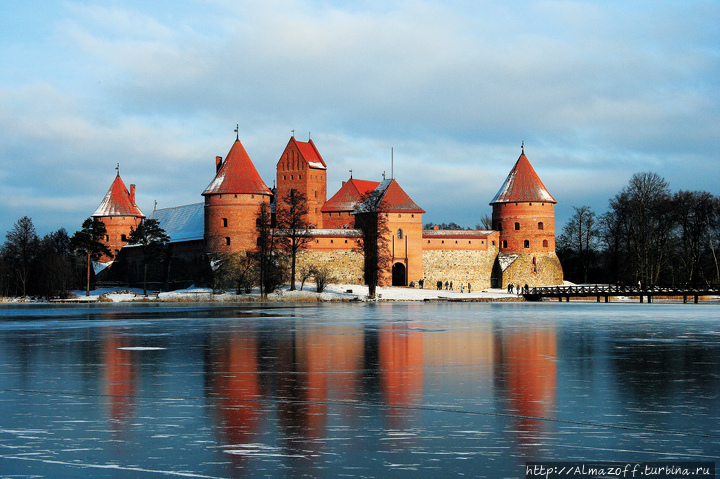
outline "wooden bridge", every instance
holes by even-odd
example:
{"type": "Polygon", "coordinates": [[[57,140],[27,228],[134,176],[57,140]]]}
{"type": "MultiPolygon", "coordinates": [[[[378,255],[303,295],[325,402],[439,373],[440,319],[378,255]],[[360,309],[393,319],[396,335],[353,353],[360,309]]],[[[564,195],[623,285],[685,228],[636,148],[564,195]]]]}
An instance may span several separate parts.
{"type": "Polygon", "coordinates": [[[647,302],[651,303],[654,297],[683,297],[683,303],[687,303],[689,297],[694,297],[694,303],[698,303],[700,296],[720,295],[720,286],[716,285],[712,286],[644,286],[598,285],[575,285],[573,286],[560,286],[538,287],[529,288],[521,293],[527,301],[540,301],[544,298],[556,298],[560,301],[564,299],[569,303],[570,297],[581,298],[597,297],[597,302],[601,302],[602,297],[607,304],[611,296],[618,297],[638,297],[641,304],[647,297],[647,302]]]}

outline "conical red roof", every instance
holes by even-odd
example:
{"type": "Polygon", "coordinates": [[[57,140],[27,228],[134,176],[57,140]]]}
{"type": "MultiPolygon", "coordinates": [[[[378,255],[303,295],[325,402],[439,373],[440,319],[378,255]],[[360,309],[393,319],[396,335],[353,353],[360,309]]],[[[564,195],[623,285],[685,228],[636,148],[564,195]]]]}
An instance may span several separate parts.
{"type": "Polygon", "coordinates": [[[145,216],[137,206],[134,201],[134,199],[126,187],[118,173],[109,190],[98,208],[92,215],[92,217],[123,216],[132,216],[144,218],[145,216]]]}
{"type": "Polygon", "coordinates": [[[493,199],[489,204],[516,202],[545,202],[556,203],[556,201],[545,187],[523,152],[519,158],[500,189],[493,199]]]}
{"type": "Polygon", "coordinates": [[[394,179],[382,181],[364,203],[357,208],[356,213],[381,212],[397,212],[420,213],[426,212],[416,204],[399,185],[394,179]]]}
{"type": "Polygon", "coordinates": [[[321,210],[323,212],[353,211],[363,198],[367,197],[379,184],[379,182],[351,179],[345,182],[337,193],[324,204],[321,210]]]}
{"type": "Polygon", "coordinates": [[[222,194],[257,194],[270,196],[273,194],[261,178],[244,148],[239,140],[236,140],[216,175],[214,179],[201,195],[222,194]]]}

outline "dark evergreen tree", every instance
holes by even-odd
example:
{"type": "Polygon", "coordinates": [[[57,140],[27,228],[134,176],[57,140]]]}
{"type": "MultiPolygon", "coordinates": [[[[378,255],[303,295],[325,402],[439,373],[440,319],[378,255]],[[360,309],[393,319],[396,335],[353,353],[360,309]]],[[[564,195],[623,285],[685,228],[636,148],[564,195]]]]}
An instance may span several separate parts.
{"type": "Polygon", "coordinates": [[[131,228],[128,244],[141,246],[142,250],[143,280],[143,294],[147,296],[147,277],[149,265],[153,263],[160,263],[165,259],[165,255],[169,238],[157,220],[152,219],[145,219],[136,229],[131,228]]]}
{"type": "Polygon", "coordinates": [[[74,233],[70,241],[71,248],[76,254],[81,256],[86,259],[86,296],[89,296],[91,272],[91,262],[96,261],[104,255],[112,258],[112,251],[100,240],[106,236],[106,229],[104,223],[100,220],[96,218],[87,218],[82,225],[82,229],[74,233]]]}
{"type": "Polygon", "coordinates": [[[2,256],[9,272],[11,272],[11,276],[15,283],[16,291],[20,293],[22,297],[27,297],[27,292],[28,284],[31,278],[32,270],[38,251],[40,242],[32,221],[29,217],[25,216],[16,222],[12,229],[6,235],[6,241],[2,249],[2,256]]]}

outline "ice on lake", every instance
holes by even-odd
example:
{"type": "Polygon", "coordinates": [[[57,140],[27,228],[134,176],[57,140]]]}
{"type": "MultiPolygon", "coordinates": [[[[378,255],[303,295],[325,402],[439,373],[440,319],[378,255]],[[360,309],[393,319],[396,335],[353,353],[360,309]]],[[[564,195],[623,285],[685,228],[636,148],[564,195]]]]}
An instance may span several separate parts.
{"type": "Polygon", "coordinates": [[[524,477],[524,463],[532,461],[611,461],[714,460],[720,455],[720,310],[718,304],[388,303],[298,305],[178,305],[160,304],[102,304],[64,307],[14,306],[0,308],[0,474],[4,477],[387,477],[524,477]]]}

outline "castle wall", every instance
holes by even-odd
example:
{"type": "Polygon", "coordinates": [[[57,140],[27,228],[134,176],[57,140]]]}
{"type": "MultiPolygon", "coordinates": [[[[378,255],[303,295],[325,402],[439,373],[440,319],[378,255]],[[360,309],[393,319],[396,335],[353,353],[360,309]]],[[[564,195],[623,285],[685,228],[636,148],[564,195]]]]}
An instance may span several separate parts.
{"type": "Polygon", "coordinates": [[[255,250],[257,243],[256,219],[261,203],[269,203],[270,197],[266,195],[254,194],[215,194],[205,196],[204,221],[205,240],[207,251],[213,253],[234,253],[255,250]]]}
{"type": "Polygon", "coordinates": [[[362,250],[358,249],[308,249],[298,251],[296,259],[296,267],[299,272],[304,266],[324,267],[329,270],[329,281],[333,283],[360,284],[364,284],[364,256],[362,250]]]}
{"type": "Polygon", "coordinates": [[[526,284],[531,287],[557,285],[563,283],[563,273],[561,264],[555,252],[550,253],[539,253],[519,254],[515,260],[502,272],[501,283],[501,288],[507,288],[508,283],[523,286],[526,284]]]}
{"type": "Polygon", "coordinates": [[[326,212],[322,213],[322,228],[334,229],[353,228],[355,227],[355,217],[350,211],[334,211],[332,212],[326,212]]]}
{"type": "Polygon", "coordinates": [[[500,252],[517,253],[542,252],[547,253],[555,251],[555,235],[554,204],[549,202],[511,202],[493,204],[492,222],[495,229],[500,231],[500,252]]]}
{"type": "MultiPolygon", "coordinates": [[[[106,230],[106,236],[103,242],[114,255],[118,255],[120,251],[127,243],[130,237],[131,229],[136,229],[143,219],[136,216],[105,216],[96,218],[104,223],[106,230]]],[[[109,261],[112,259],[104,256],[100,258],[100,262],[109,261]]]]}
{"type": "Polygon", "coordinates": [[[405,213],[392,212],[386,213],[386,223],[390,236],[388,243],[391,259],[389,266],[390,271],[380,271],[378,285],[383,286],[393,285],[392,270],[393,265],[397,263],[403,264],[406,270],[405,285],[423,278],[423,271],[422,257],[423,253],[422,236],[422,213],[405,213]]]}
{"type": "Polygon", "coordinates": [[[491,287],[491,276],[494,263],[498,253],[498,246],[491,246],[484,249],[425,249],[422,254],[425,286],[426,289],[435,289],[437,281],[441,281],[444,289],[444,281],[452,281],[454,290],[459,290],[462,283],[466,289],[469,283],[473,292],[491,287]]]}

